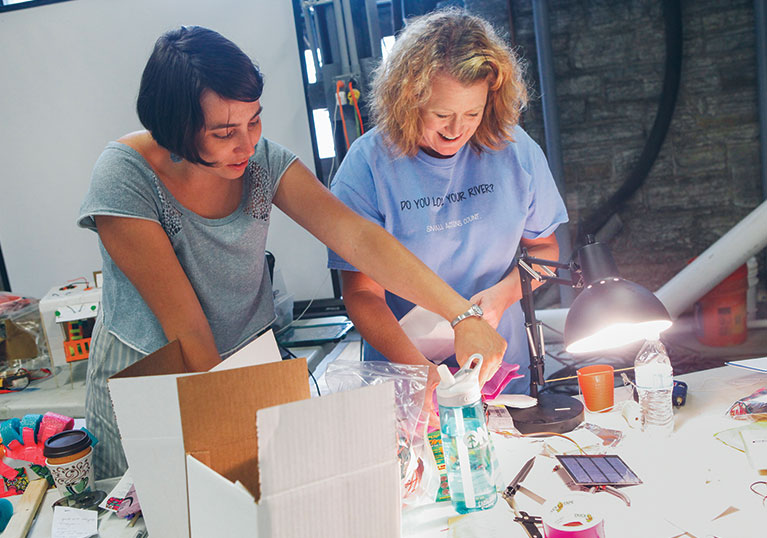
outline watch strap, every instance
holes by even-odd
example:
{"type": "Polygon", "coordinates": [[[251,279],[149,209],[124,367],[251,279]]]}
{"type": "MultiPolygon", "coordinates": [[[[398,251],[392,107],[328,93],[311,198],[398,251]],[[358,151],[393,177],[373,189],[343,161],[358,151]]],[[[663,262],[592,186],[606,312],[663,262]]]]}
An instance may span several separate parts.
{"type": "Polygon", "coordinates": [[[451,321],[451,327],[455,327],[459,323],[465,319],[472,317],[477,317],[481,318],[483,314],[481,307],[476,304],[472,304],[470,308],[465,312],[459,315],[451,321]]]}

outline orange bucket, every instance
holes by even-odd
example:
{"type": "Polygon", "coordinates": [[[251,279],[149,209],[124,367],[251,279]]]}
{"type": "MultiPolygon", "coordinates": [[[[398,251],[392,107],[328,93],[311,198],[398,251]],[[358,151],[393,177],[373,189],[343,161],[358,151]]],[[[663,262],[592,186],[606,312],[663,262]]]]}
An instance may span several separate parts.
{"type": "Polygon", "coordinates": [[[699,300],[695,305],[695,326],[697,339],[702,343],[709,346],[733,346],[744,342],[747,336],[747,308],[748,270],[745,263],[699,300]]]}

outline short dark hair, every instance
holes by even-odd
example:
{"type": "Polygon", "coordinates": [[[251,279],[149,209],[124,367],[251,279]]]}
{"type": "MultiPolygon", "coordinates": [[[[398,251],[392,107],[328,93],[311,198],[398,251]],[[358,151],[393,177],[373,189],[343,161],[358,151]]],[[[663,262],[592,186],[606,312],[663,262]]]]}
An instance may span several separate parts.
{"type": "Polygon", "coordinates": [[[210,165],[200,157],[196,140],[197,135],[204,126],[204,117],[200,102],[203,91],[209,89],[225,99],[252,102],[260,98],[263,88],[263,76],[257,66],[238,46],[215,31],[197,26],[184,26],[164,33],[157,41],[143,72],[137,102],[137,110],[140,121],[161,146],[191,162],[210,165]]]}

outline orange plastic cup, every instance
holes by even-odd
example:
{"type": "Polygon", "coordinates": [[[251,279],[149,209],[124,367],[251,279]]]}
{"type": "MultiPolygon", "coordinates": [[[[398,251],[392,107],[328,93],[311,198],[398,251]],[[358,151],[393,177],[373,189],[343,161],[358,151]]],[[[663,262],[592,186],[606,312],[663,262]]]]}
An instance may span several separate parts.
{"type": "Polygon", "coordinates": [[[604,412],[612,409],[614,402],[614,370],[612,366],[606,365],[592,365],[578,369],[577,374],[579,386],[583,396],[585,406],[588,411],[595,412],[604,412]]]}

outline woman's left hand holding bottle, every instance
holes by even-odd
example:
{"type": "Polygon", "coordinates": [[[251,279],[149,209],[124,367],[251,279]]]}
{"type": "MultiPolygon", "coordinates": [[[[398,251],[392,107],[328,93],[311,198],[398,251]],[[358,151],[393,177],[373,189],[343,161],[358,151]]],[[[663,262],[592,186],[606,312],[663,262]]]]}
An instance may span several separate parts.
{"type": "Polygon", "coordinates": [[[492,377],[501,365],[507,345],[506,341],[484,320],[473,316],[462,321],[454,327],[456,360],[461,367],[473,353],[480,353],[483,357],[483,362],[479,377],[480,387],[492,377]]]}

